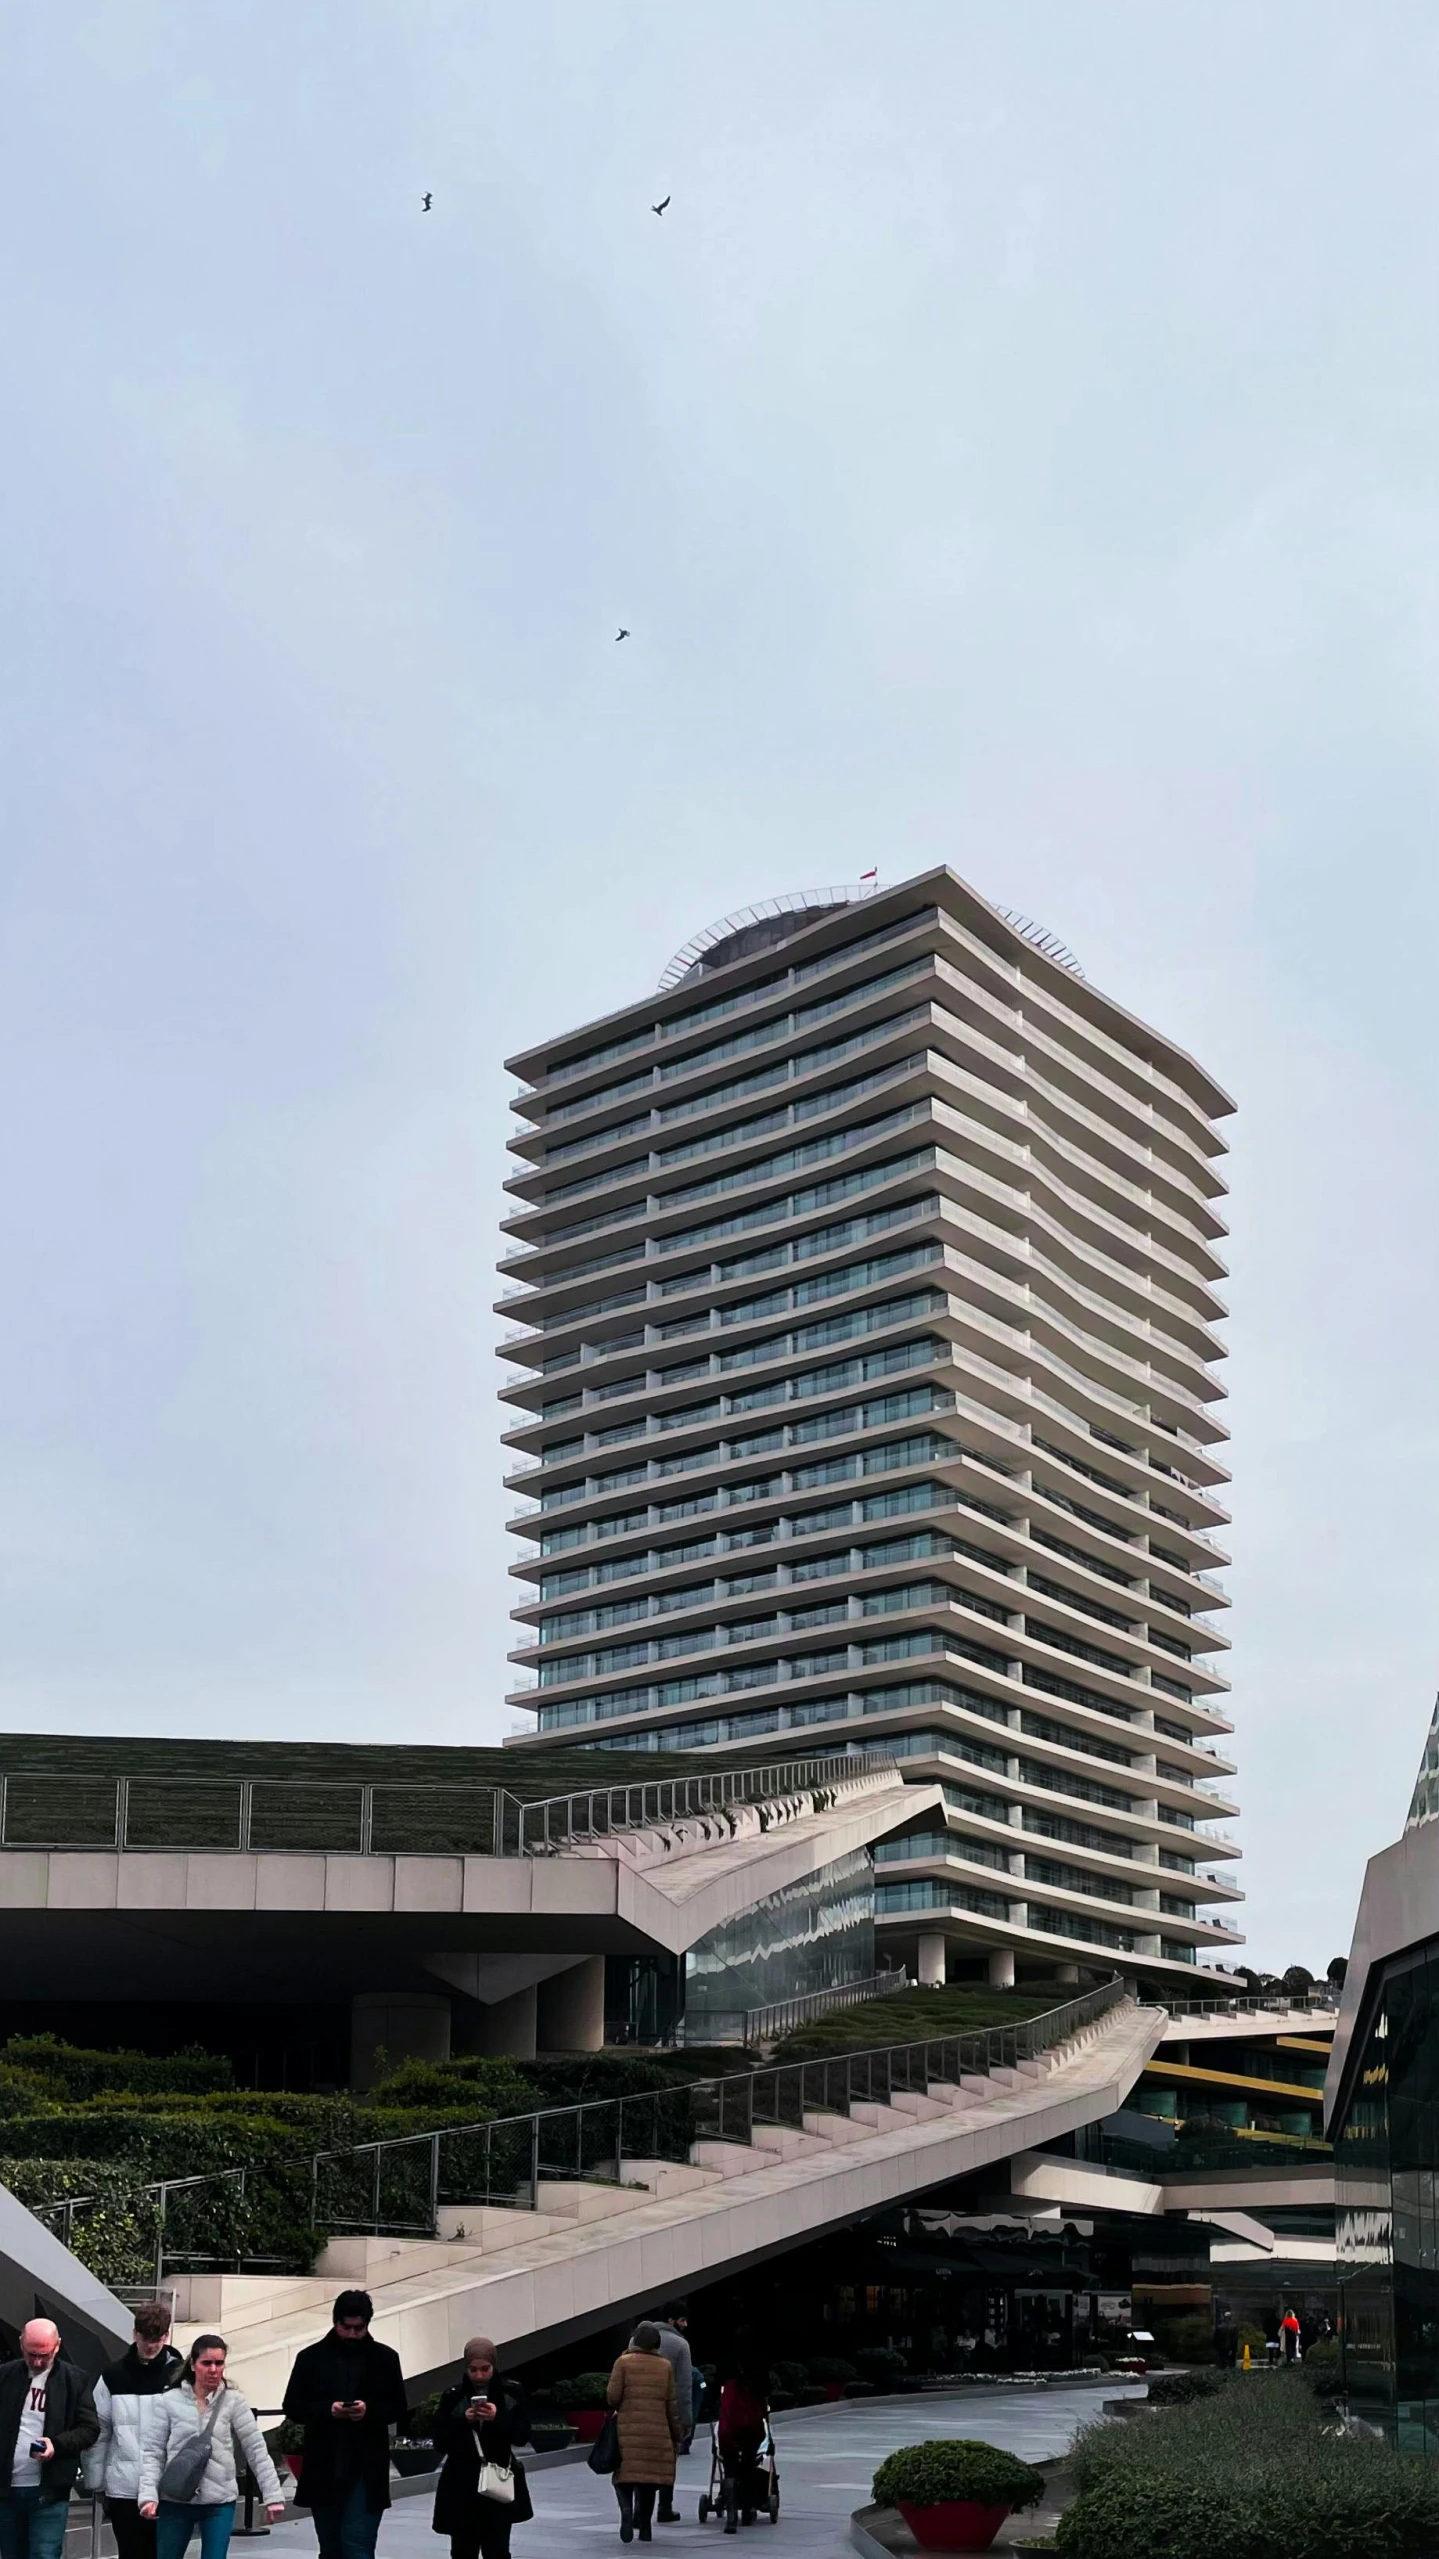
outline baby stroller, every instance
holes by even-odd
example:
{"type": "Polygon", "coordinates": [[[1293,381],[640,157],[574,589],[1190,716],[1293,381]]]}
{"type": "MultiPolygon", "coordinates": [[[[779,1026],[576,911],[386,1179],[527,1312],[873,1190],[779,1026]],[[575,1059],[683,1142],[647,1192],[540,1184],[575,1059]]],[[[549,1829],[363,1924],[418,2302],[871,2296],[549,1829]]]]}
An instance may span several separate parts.
{"type": "Polygon", "coordinates": [[[734,2478],[726,2481],[718,2444],[718,2426],[710,2424],[711,2465],[708,2489],[698,2500],[698,2521],[703,2524],[712,2515],[723,2519],[727,2529],[734,2523],[752,2523],[764,2512],[773,2526],[778,2520],[780,2503],[779,2482],[772,2431],[767,2422],[760,2445],[734,2478]]]}

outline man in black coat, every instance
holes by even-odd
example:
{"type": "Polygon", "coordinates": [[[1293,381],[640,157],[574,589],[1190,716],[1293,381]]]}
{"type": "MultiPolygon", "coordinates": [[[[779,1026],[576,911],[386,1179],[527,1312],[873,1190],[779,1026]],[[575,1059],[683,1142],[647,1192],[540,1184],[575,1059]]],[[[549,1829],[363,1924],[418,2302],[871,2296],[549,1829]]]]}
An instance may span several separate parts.
{"type": "Polygon", "coordinates": [[[389,2429],[406,2415],[406,2399],[399,2357],[369,2334],[374,2305],[366,2291],[346,2290],[334,2301],[332,2332],[297,2356],[283,2400],[284,2415],[305,2427],[302,2472],[296,2496],[314,2515],[321,2559],[374,2559],[380,2516],[389,2507],[389,2429]]]}
{"type": "Polygon", "coordinates": [[[60,2333],[52,2322],[37,2317],[21,2330],[21,2358],[0,2365],[0,2559],[62,2559],[71,2497],[81,2455],[94,2443],[100,2430],[90,2383],[79,2369],[62,2358],[60,2333]]]}

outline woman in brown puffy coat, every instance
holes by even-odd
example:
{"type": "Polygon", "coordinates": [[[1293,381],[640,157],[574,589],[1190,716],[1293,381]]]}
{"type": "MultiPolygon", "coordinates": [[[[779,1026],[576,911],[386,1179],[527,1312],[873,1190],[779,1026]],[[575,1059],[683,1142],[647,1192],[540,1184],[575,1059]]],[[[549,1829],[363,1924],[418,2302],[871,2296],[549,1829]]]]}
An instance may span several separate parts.
{"type": "Polygon", "coordinates": [[[620,2539],[629,2544],[637,2531],[640,2542],[652,2541],[651,2525],[657,2492],[672,2491],[681,2422],[676,2406],[672,2365],[661,2351],[658,2330],[645,2321],[635,2329],[630,2346],[615,2362],[607,2388],[608,2405],[616,2411],[620,2457],[614,2480],[620,2511],[620,2539]]]}

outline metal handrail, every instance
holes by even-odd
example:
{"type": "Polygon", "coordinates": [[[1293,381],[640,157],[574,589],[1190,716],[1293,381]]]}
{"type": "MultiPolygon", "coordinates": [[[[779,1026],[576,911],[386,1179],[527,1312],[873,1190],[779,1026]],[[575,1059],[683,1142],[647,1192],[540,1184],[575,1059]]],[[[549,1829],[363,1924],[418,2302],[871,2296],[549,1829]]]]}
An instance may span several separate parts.
{"type": "Polygon", "coordinates": [[[832,1796],[835,1787],[878,1776],[898,1774],[898,1763],[888,1754],[837,1751],[763,1766],[590,1790],[528,1802],[503,1793],[497,1800],[495,1854],[542,1855],[738,1805],[757,1805],[810,1789],[832,1796]]]}
{"type": "Polygon", "coordinates": [[[1117,1976],[1098,1989],[1024,2023],[800,2062],[772,2064],[715,2079],[315,2153],[311,2163],[310,2215],[315,2228],[435,2237],[442,2205],[539,2210],[542,2186],[573,2179],[624,2185],[636,2164],[653,2159],[689,2160],[695,2141],[750,2144],[756,2124],[777,2123],[803,2130],[810,2115],[848,2114],[856,2104],[886,2103],[895,2089],[923,2094],[932,2083],[950,2084],[1033,2059],[1127,1998],[1126,1986],[1117,1976]],[[340,2214],[325,2207],[323,2179],[348,2165],[360,2171],[369,2190],[367,2210],[340,2214]],[[400,2171],[387,2209],[384,2177],[391,2164],[400,2171]]]}

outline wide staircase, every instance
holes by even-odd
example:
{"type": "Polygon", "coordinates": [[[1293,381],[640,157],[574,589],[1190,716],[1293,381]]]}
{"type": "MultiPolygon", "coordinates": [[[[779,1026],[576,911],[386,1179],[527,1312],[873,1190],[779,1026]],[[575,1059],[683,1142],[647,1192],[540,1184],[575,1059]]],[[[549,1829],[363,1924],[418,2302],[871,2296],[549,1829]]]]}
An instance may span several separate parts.
{"type": "MultiPolygon", "coordinates": [[[[1115,1985],[1018,2028],[764,2070],[687,2091],[682,2101],[707,2125],[673,2157],[632,2155],[624,2145],[624,2125],[645,2121],[642,2101],[600,2101],[570,2114],[595,2117],[623,2102],[619,2141],[605,2175],[546,2176],[535,2129],[532,2174],[513,2200],[497,2199],[487,2178],[474,2202],[444,2200],[439,2149],[434,2150],[428,2236],[374,2227],[332,2237],[310,2276],[223,2275],[181,2277],[176,2302],[178,2339],[214,2326],[229,2340],[233,2375],[256,2407],[277,2407],[296,2350],[324,2330],[339,2282],[362,2283],[376,2300],[375,2333],[398,2350],[414,2397],[424,2394],[476,2332],[497,2338],[510,2361],[548,2350],[751,2261],[1068,2133],[1117,2109],[1157,2047],[1167,2022],[1164,2011],[1140,2006],[1115,1985]]],[[[522,2120],[524,2127],[559,2124],[553,2116],[522,2120]]]]}

